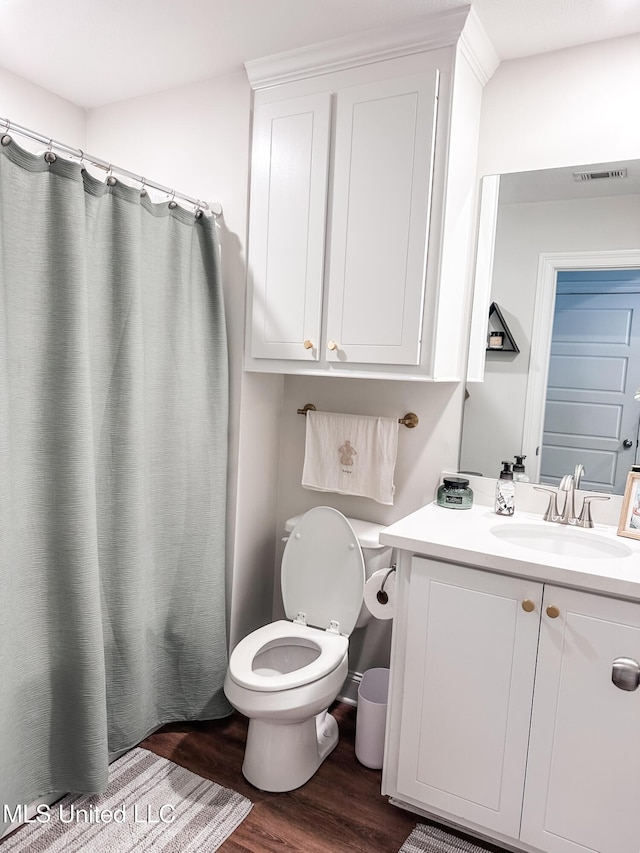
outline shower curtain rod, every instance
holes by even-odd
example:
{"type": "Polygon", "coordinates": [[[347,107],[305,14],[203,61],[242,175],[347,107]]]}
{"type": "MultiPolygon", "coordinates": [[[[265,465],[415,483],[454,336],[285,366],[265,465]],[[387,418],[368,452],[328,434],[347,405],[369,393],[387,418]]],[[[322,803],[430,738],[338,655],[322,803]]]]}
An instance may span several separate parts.
{"type": "Polygon", "coordinates": [[[223,209],[221,203],[210,203],[194,198],[152,181],[94,156],[86,153],[81,149],[73,148],[25,127],[14,123],[8,119],[0,117],[0,123],[4,125],[8,134],[13,132],[46,145],[50,151],[54,148],[73,157],[105,170],[110,174],[114,172],[141,184],[143,189],[147,187],[157,190],[170,196],[172,201],[176,198],[182,199],[196,208],[211,212],[216,219],[222,215],[223,209]]]}

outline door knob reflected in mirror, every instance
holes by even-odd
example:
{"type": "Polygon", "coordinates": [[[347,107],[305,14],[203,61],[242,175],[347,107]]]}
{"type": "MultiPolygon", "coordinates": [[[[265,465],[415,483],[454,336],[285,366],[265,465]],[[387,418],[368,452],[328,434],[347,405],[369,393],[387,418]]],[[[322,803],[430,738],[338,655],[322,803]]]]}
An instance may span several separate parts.
{"type": "Polygon", "coordinates": [[[628,439],[625,439],[623,442],[623,447],[627,449],[631,448],[633,445],[633,444],[632,440],[628,439]]]}

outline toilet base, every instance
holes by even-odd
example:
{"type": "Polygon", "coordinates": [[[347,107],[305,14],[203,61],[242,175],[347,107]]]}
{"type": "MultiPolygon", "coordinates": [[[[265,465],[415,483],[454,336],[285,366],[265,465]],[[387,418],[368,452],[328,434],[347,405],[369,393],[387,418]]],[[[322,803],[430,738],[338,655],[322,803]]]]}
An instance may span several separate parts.
{"type": "Polygon", "coordinates": [[[271,792],[283,792],[297,789],[312,777],[324,760],[337,745],[339,737],[337,720],[326,711],[302,722],[282,723],[259,719],[250,719],[249,723],[244,761],[242,771],[246,779],[257,788],[271,792]]]}

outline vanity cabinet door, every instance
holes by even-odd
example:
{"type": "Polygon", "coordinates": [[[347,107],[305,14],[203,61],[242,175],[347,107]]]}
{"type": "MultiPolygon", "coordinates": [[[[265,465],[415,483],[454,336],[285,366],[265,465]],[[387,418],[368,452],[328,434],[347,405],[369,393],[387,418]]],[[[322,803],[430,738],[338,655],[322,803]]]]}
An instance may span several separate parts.
{"type": "Polygon", "coordinates": [[[324,264],[327,184],[328,180],[331,95],[326,92],[267,104],[257,104],[254,111],[249,244],[249,272],[252,296],[252,314],[250,336],[252,357],[315,361],[319,358],[324,264]]]}
{"type": "Polygon", "coordinates": [[[397,783],[399,797],[404,794],[417,802],[517,839],[519,833],[543,585],[538,583],[414,556],[410,575],[405,668],[397,783]]]}
{"type": "Polygon", "coordinates": [[[546,585],[544,597],[521,836],[523,842],[550,853],[637,853],[640,843],[640,689],[620,690],[612,681],[612,663],[620,657],[640,661],[640,605],[546,585]]]}
{"type": "Polygon", "coordinates": [[[437,101],[438,71],[432,71],[344,89],[336,94],[335,141],[327,329],[327,361],[408,365],[419,365],[426,268],[429,219],[431,205],[434,140],[437,101]]]}

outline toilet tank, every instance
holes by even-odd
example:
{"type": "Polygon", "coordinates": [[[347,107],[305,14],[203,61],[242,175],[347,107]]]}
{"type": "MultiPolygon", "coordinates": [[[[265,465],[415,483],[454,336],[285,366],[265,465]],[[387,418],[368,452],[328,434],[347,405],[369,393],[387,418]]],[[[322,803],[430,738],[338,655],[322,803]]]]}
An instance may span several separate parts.
{"type": "MultiPolygon", "coordinates": [[[[374,572],[391,566],[393,559],[393,548],[379,543],[379,534],[386,526],[345,516],[351,525],[362,549],[365,565],[365,580],[369,579],[374,572]]],[[[372,617],[370,612],[363,603],[354,629],[364,627],[372,617]]],[[[286,520],[285,529],[287,534],[291,533],[296,524],[304,513],[286,520]]]]}

